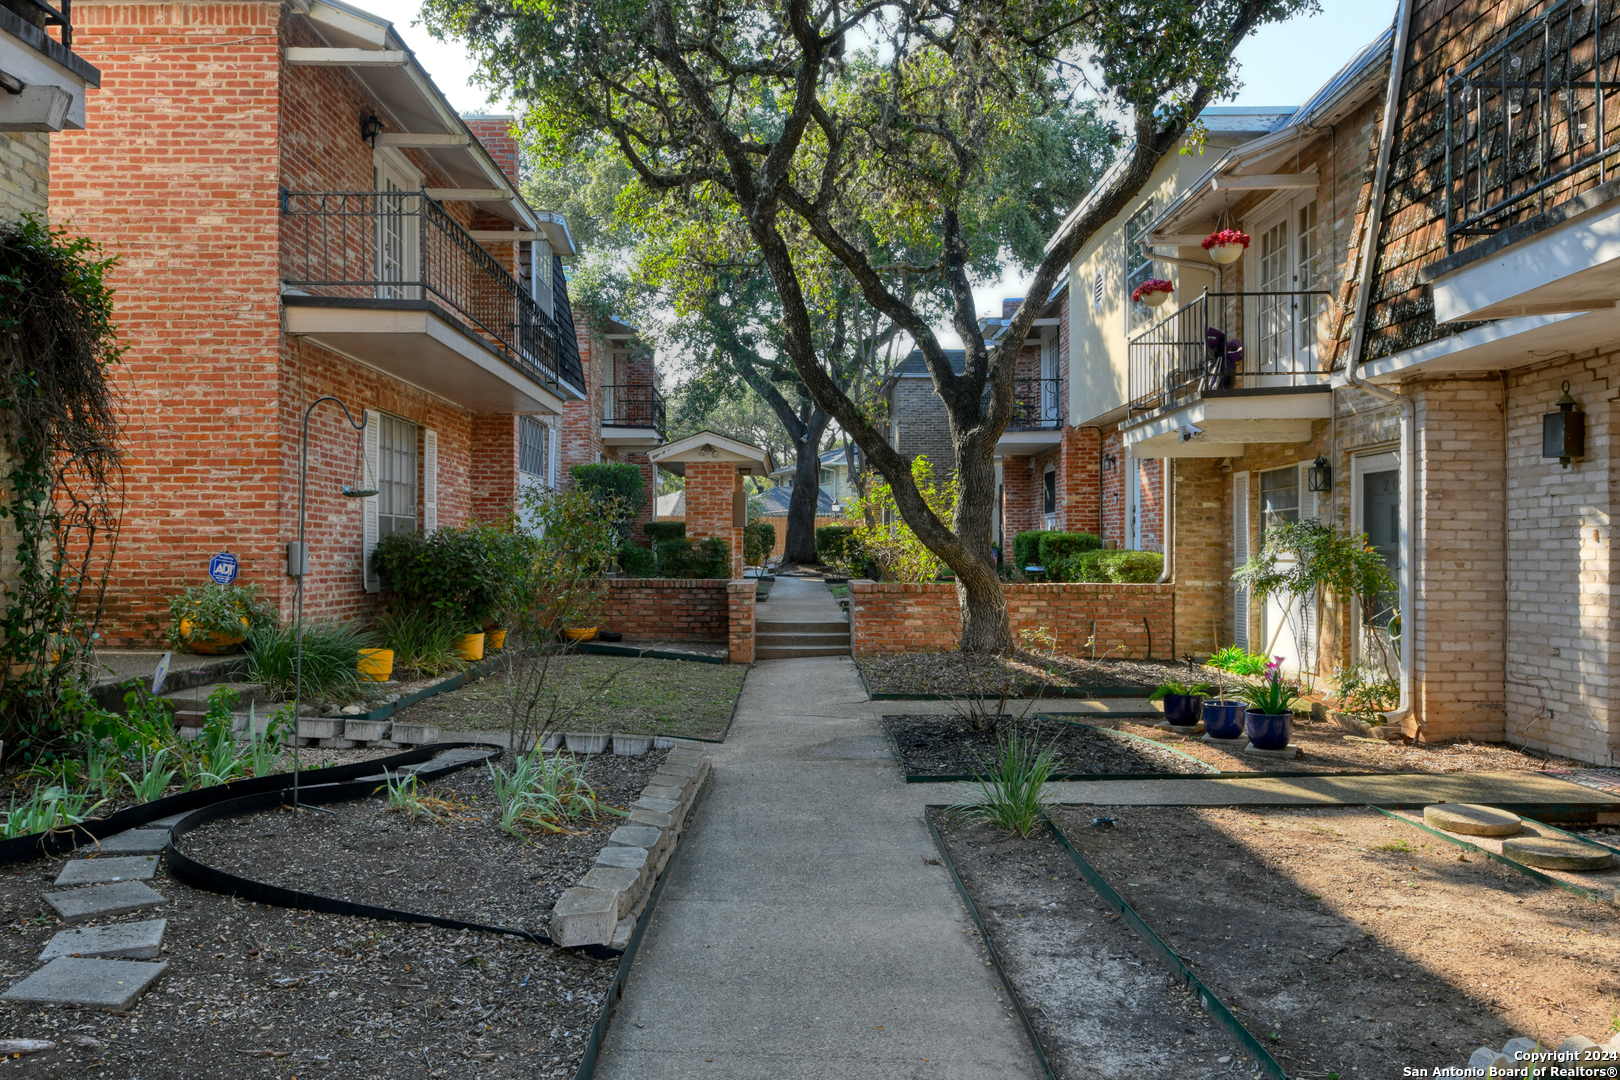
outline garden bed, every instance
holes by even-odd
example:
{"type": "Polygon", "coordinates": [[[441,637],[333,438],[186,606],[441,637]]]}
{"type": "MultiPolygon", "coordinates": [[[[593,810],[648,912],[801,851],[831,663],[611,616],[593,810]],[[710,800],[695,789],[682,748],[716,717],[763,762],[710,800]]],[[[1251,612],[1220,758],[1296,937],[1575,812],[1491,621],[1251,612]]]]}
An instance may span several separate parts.
{"type": "Polygon", "coordinates": [[[1053,808],[1050,816],[1074,846],[1296,1077],[1382,1078],[1409,1075],[1401,1070],[1466,1065],[1474,1049],[1524,1034],[1554,1048],[1570,1035],[1606,1040],[1620,983],[1612,962],[1620,942],[1620,911],[1542,884],[1367,808],[1247,811],[1233,809],[1125,808],[1110,810],[1114,828],[1091,827],[1096,808],[1053,808]]]}
{"type": "Polygon", "coordinates": [[[999,695],[1009,687],[1032,688],[1049,683],[1048,693],[1070,696],[1093,692],[1138,692],[1144,696],[1166,680],[1212,682],[1223,675],[1229,686],[1239,681],[1235,677],[1200,666],[1191,670],[1185,663],[1106,659],[1091,660],[1057,655],[1018,651],[1006,658],[949,652],[901,653],[856,657],[856,662],[871,694],[912,696],[999,695]]]}
{"type": "Polygon", "coordinates": [[[1201,1008],[1195,997],[1168,979],[1160,961],[1085,883],[1057,841],[1042,828],[1026,839],[985,825],[951,827],[936,808],[930,811],[956,870],[987,931],[1059,1080],[1138,1080],[1145,1077],[1197,1078],[1245,1068],[1244,1056],[1201,1008]]]}
{"type": "MultiPolygon", "coordinates": [[[[1209,771],[1169,749],[1131,739],[1103,727],[1033,718],[1009,727],[1023,737],[1033,738],[1042,749],[1051,746],[1054,751],[1053,780],[1067,775],[1106,776],[1173,773],[1203,776],[1209,771]]],[[[907,778],[960,778],[985,773],[995,768],[997,753],[996,736],[989,732],[974,732],[965,718],[954,714],[885,715],[882,722],[897,750],[902,771],[907,778]]]]}
{"type": "MultiPolygon", "coordinates": [[[[746,670],[740,665],[695,664],[676,660],[570,654],[552,658],[546,695],[538,714],[544,715],[560,693],[565,708],[579,706],[559,727],[566,731],[605,732],[716,740],[725,737],[746,670]]],[[[459,689],[430,698],[400,711],[395,721],[434,724],[444,731],[504,731],[509,723],[508,675],[503,668],[475,679],[459,689]]]]}

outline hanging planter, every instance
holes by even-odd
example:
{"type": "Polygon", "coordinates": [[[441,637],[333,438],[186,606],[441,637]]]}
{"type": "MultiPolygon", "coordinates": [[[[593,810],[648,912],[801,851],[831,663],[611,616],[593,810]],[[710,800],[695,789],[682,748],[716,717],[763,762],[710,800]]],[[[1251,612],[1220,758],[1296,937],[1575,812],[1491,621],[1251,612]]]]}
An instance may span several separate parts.
{"type": "Polygon", "coordinates": [[[1225,228],[1212,233],[1202,241],[1201,245],[1216,263],[1226,265],[1236,262],[1251,243],[1251,236],[1235,229],[1225,228]]]}
{"type": "Polygon", "coordinates": [[[1136,287],[1132,294],[1132,301],[1157,308],[1166,302],[1173,292],[1173,285],[1170,281],[1162,279],[1149,279],[1136,287]]]}

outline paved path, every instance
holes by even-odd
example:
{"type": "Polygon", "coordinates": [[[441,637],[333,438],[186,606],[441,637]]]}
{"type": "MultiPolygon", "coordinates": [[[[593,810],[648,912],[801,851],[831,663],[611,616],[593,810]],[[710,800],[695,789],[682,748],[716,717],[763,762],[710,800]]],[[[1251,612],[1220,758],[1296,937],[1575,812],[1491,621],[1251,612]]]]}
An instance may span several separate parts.
{"type": "Polygon", "coordinates": [[[769,1080],[926,1077],[953,1080],[1021,1080],[1039,1075],[1027,1042],[978,946],[946,869],[923,862],[936,856],[913,787],[903,785],[849,659],[817,658],[760,663],[750,674],[727,741],[712,748],[714,780],[678,858],[606,1041],[597,1076],[609,1080],[682,1080],[687,1077],[769,1080]]]}
{"type": "Polygon", "coordinates": [[[847,621],[847,616],[833,596],[830,588],[823,582],[783,576],[778,578],[773,585],[767,603],[756,606],[756,618],[776,622],[796,622],[847,621]]]}

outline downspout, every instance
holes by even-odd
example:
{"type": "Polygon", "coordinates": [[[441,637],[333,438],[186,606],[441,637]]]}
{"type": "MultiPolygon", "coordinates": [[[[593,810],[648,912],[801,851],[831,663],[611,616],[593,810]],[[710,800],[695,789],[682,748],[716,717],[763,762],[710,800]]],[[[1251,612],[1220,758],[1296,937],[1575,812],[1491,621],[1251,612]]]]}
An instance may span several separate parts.
{"type": "MultiPolygon", "coordinates": [[[[1387,722],[1405,727],[1413,715],[1413,674],[1418,626],[1414,592],[1415,461],[1415,405],[1409,397],[1366,382],[1359,372],[1377,260],[1376,245],[1381,223],[1410,25],[1411,0],[1399,0],[1395,18],[1395,30],[1372,193],[1361,250],[1361,263],[1349,355],[1345,371],[1346,382],[1398,408],[1401,420],[1400,457],[1399,469],[1402,503],[1400,547],[1402,555],[1399,582],[1399,611],[1402,624],[1400,694],[1396,709],[1385,714],[1387,722]]],[[[1413,730],[1422,734],[1421,722],[1413,730]]]]}
{"type": "Polygon", "coordinates": [[[1163,571],[1157,583],[1166,584],[1172,582],[1174,569],[1173,552],[1173,527],[1174,519],[1173,506],[1174,458],[1167,457],[1163,460],[1162,491],[1162,523],[1163,571]]]}

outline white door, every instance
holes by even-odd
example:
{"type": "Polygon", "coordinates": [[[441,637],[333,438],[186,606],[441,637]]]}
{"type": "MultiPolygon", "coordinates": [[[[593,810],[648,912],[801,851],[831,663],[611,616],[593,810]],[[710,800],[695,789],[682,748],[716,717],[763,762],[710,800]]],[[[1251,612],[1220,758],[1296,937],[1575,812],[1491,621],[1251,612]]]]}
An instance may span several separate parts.
{"type": "MultiPolygon", "coordinates": [[[[1273,593],[1267,597],[1264,608],[1262,632],[1268,658],[1282,657],[1282,669],[1293,674],[1314,673],[1316,662],[1316,634],[1313,594],[1298,597],[1273,593]]],[[[1309,492],[1306,476],[1310,463],[1303,463],[1259,473],[1262,540],[1266,530],[1278,523],[1316,517],[1315,493],[1309,492]]]]}
{"type": "Polygon", "coordinates": [[[1059,339],[1055,331],[1043,340],[1041,361],[1040,416],[1041,423],[1046,426],[1056,426],[1060,416],[1058,400],[1058,357],[1059,339]]]}
{"type": "Polygon", "coordinates": [[[1246,326],[1253,344],[1253,370],[1260,373],[1252,386],[1301,385],[1316,381],[1318,349],[1328,310],[1327,297],[1307,295],[1328,287],[1328,252],[1318,214],[1318,203],[1314,198],[1289,203],[1262,227],[1251,250],[1250,271],[1259,297],[1254,300],[1250,325],[1246,326]]]}
{"type": "Polygon", "coordinates": [[[375,295],[381,299],[420,299],[420,231],[424,197],[419,194],[420,183],[393,162],[379,158],[375,166],[376,218],[375,295]]]}

